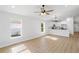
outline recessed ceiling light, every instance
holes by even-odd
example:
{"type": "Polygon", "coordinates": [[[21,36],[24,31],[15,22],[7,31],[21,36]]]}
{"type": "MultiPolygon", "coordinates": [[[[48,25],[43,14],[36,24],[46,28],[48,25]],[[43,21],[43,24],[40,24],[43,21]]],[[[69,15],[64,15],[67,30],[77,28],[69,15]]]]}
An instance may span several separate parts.
{"type": "Polygon", "coordinates": [[[12,7],[11,5],[11,8],[15,8],[14,4],[12,7]]]}

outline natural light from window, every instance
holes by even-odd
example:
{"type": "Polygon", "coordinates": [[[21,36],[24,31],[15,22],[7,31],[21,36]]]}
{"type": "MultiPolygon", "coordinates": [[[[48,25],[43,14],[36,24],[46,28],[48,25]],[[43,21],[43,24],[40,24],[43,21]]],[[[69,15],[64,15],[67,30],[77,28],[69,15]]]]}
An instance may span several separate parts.
{"type": "Polygon", "coordinates": [[[46,36],[45,38],[54,40],[58,40],[58,38],[56,37],[50,36],[46,36]]]}
{"type": "Polygon", "coordinates": [[[32,53],[31,52],[24,44],[19,44],[21,45],[16,46],[12,48],[11,47],[11,52],[16,53],[24,51],[28,53],[32,53]]]}

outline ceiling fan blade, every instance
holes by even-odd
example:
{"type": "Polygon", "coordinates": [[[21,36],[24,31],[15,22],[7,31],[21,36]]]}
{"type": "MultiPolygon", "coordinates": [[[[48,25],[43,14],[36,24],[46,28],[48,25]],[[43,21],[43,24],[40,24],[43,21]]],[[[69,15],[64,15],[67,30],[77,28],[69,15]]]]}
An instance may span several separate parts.
{"type": "Polygon", "coordinates": [[[55,10],[49,10],[45,12],[51,12],[55,10]]]}
{"type": "Polygon", "coordinates": [[[37,11],[33,13],[40,13],[40,15],[49,15],[49,12],[55,11],[53,10],[46,10],[45,7],[47,5],[42,5],[40,9],[41,10],[37,12],[37,11]]]}
{"type": "Polygon", "coordinates": [[[46,12],[47,16],[48,15],[50,14],[46,12]]]}

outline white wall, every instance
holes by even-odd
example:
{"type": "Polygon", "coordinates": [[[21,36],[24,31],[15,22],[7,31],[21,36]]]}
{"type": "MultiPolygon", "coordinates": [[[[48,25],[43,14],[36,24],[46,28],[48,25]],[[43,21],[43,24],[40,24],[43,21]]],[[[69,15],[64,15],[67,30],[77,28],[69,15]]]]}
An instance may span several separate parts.
{"type": "Polygon", "coordinates": [[[75,24],[74,22],[74,32],[79,32],[79,16],[76,16],[74,20],[75,24]]]}
{"type": "Polygon", "coordinates": [[[74,20],[73,22],[74,18],[73,17],[69,17],[68,19],[67,17],[67,22],[69,33],[73,35],[74,33],[74,20]]]}
{"type": "Polygon", "coordinates": [[[27,39],[25,38],[32,39],[36,37],[38,37],[44,34],[45,33],[41,33],[41,20],[40,19],[36,19],[36,20],[32,18],[28,18],[27,16],[27,20],[25,16],[23,23],[23,33],[25,37],[23,38],[27,39]]]}
{"type": "Polygon", "coordinates": [[[4,12],[0,11],[0,47],[8,46],[9,45],[19,42],[26,40],[32,39],[38,37],[42,35],[45,35],[43,34],[42,34],[40,30],[41,22],[40,20],[35,18],[26,16],[18,15],[6,12],[4,12]],[[23,33],[23,36],[18,38],[11,39],[10,36],[10,22],[12,21],[19,20],[22,19],[22,24],[23,22],[22,26],[23,25],[22,29],[23,33]]]}

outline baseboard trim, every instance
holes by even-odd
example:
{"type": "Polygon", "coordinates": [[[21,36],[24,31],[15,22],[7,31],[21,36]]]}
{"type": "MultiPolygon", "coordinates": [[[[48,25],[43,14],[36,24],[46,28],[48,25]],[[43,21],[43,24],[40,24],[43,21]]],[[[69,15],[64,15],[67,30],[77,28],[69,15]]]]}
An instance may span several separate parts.
{"type": "Polygon", "coordinates": [[[31,39],[26,40],[28,39],[20,40],[19,42],[19,40],[16,42],[11,43],[3,45],[4,46],[0,46],[0,48],[2,48],[14,45],[21,43],[25,41],[27,41],[39,38],[44,37],[46,35],[42,35],[31,39]]]}

